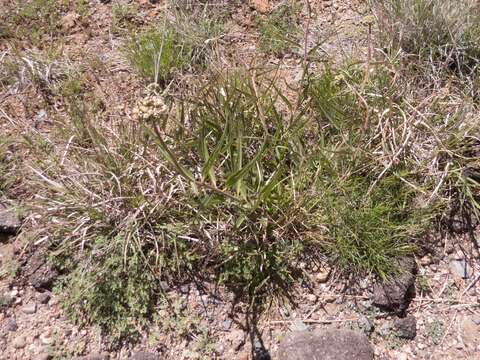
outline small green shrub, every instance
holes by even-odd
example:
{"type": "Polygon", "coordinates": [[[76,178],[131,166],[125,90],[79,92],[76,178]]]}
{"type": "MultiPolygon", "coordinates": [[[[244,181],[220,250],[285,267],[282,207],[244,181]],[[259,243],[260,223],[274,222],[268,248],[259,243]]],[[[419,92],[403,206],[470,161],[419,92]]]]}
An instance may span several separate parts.
{"type": "Polygon", "coordinates": [[[63,306],[77,323],[92,323],[107,331],[110,338],[116,340],[128,338],[132,341],[138,333],[139,328],[145,325],[147,321],[152,319],[152,309],[160,291],[158,280],[148,267],[148,261],[143,260],[143,254],[138,252],[134,248],[124,249],[125,242],[120,235],[114,238],[103,237],[99,234],[94,247],[96,251],[92,251],[88,261],[84,261],[64,278],[56,290],[61,296],[64,291],[68,292],[68,296],[63,297],[63,306]],[[102,253],[98,250],[108,251],[108,253],[102,253]]]}
{"type": "Polygon", "coordinates": [[[189,62],[193,49],[187,45],[177,44],[176,33],[172,30],[159,31],[154,30],[135,35],[127,47],[127,57],[134,67],[139,71],[141,75],[153,82],[158,83],[165,83],[173,77],[174,72],[183,70],[189,66],[189,62]]]}
{"type": "Polygon", "coordinates": [[[295,1],[288,0],[282,2],[275,7],[270,14],[264,15],[257,15],[256,23],[259,34],[259,45],[262,51],[279,56],[292,49],[297,48],[299,43],[298,39],[299,27],[299,14],[301,9],[301,5],[295,1]]]}
{"type": "Polygon", "coordinates": [[[207,62],[209,53],[222,30],[222,25],[216,23],[217,19],[203,16],[195,18],[190,15],[179,12],[173,16],[174,20],[164,20],[163,25],[156,29],[149,30],[133,36],[128,42],[125,49],[127,58],[140,74],[148,80],[160,84],[165,84],[173,78],[174,74],[191,68],[203,66],[207,62]]]}

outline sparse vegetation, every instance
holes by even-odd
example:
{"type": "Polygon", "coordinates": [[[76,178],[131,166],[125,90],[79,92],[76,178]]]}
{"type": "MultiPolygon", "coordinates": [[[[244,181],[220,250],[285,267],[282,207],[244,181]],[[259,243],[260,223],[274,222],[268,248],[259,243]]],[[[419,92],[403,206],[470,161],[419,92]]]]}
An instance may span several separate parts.
{"type": "Polygon", "coordinates": [[[112,8],[112,31],[116,33],[121,33],[124,28],[128,31],[134,31],[133,27],[136,14],[137,14],[138,10],[137,6],[134,4],[114,4],[112,8]]]}
{"type": "Polygon", "coordinates": [[[425,324],[425,334],[429,337],[433,344],[439,344],[445,332],[445,330],[444,325],[442,321],[437,319],[432,319],[431,321],[425,324]]]}
{"type": "Polygon", "coordinates": [[[8,147],[9,143],[7,139],[0,137],[0,196],[4,195],[8,187],[8,183],[12,180],[9,177],[10,172],[9,169],[11,161],[11,156],[8,151],[8,147]]]}
{"type": "Polygon", "coordinates": [[[41,48],[45,47],[42,40],[47,40],[58,39],[59,25],[61,14],[64,9],[66,4],[56,0],[7,0],[4,11],[0,15],[0,19],[5,27],[2,31],[3,35],[6,39],[15,39],[18,41],[23,41],[28,40],[37,47],[41,48]]]}
{"type": "Polygon", "coordinates": [[[280,1],[274,8],[270,14],[266,15],[257,14],[256,23],[259,34],[259,43],[260,49],[267,53],[270,53],[278,56],[283,55],[286,51],[298,48],[300,42],[298,38],[299,32],[299,16],[301,9],[301,5],[295,0],[280,1]]]}

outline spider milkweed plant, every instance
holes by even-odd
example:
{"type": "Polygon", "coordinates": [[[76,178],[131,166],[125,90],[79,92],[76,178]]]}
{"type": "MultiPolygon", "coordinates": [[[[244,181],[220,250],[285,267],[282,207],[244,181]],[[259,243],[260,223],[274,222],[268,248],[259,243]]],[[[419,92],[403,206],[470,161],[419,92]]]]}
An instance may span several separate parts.
{"type": "Polygon", "coordinates": [[[251,78],[240,72],[227,78],[217,79],[203,89],[197,99],[190,103],[182,105],[178,116],[155,122],[150,132],[154,137],[170,167],[184,183],[182,195],[187,206],[195,209],[191,232],[197,234],[196,238],[205,250],[205,261],[212,263],[220,281],[236,289],[241,289],[251,296],[265,291],[269,292],[281,289],[294,280],[301,271],[301,265],[307,256],[313,260],[315,252],[309,250],[319,245],[323,227],[315,225],[315,214],[319,199],[316,192],[315,160],[317,143],[312,135],[313,124],[300,106],[293,106],[272,83],[260,86],[251,78]]]}

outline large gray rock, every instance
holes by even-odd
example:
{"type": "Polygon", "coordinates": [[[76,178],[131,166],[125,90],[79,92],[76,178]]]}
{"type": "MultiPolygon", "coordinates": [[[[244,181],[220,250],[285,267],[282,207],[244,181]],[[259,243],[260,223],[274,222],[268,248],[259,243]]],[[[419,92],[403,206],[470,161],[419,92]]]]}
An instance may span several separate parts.
{"type": "Polygon", "coordinates": [[[19,230],[21,225],[21,221],[19,217],[13,208],[10,208],[1,203],[0,204],[0,234],[7,235],[16,235],[19,230]]]}
{"type": "Polygon", "coordinates": [[[386,310],[403,314],[408,307],[410,302],[415,295],[415,281],[417,270],[417,266],[414,257],[404,257],[397,261],[398,274],[394,276],[388,281],[375,284],[373,298],[373,305],[386,310]]]}
{"type": "Polygon", "coordinates": [[[329,360],[372,360],[374,357],[374,351],[366,336],[360,333],[345,329],[324,329],[313,332],[306,331],[289,333],[282,342],[279,347],[278,356],[278,360],[310,360],[314,359],[329,360]]]}

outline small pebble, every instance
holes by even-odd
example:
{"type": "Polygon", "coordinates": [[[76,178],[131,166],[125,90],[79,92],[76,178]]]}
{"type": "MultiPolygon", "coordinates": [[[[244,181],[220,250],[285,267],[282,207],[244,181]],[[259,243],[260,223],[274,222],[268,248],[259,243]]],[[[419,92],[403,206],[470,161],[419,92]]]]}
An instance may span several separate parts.
{"type": "Polygon", "coordinates": [[[317,273],[316,278],[317,281],[321,283],[323,283],[327,282],[330,274],[330,271],[325,271],[317,273]]]}
{"type": "Polygon", "coordinates": [[[360,329],[363,333],[368,336],[369,335],[373,332],[374,328],[373,322],[368,318],[366,316],[362,316],[357,320],[357,324],[360,329]]]}
{"type": "Polygon", "coordinates": [[[432,263],[432,258],[430,256],[426,255],[427,256],[422,257],[420,260],[421,265],[426,266],[431,265],[432,263]]]}
{"type": "Polygon", "coordinates": [[[39,338],[42,345],[51,345],[53,343],[53,339],[50,335],[46,334],[41,334],[39,338]]]}
{"type": "Polygon", "coordinates": [[[0,294],[0,305],[5,306],[9,306],[15,303],[15,298],[13,297],[8,293],[4,294],[0,294]]]}
{"type": "Polygon", "coordinates": [[[26,346],[26,342],[25,337],[21,336],[20,337],[16,337],[13,341],[12,344],[15,349],[21,349],[25,347],[26,346]]]}
{"type": "Polygon", "coordinates": [[[451,243],[447,243],[445,246],[445,253],[448,254],[452,254],[454,252],[454,248],[452,244],[451,243]]]}
{"type": "Polygon", "coordinates": [[[333,295],[327,295],[322,299],[327,303],[333,303],[336,299],[337,298],[333,295]]]}
{"type": "Polygon", "coordinates": [[[38,301],[42,304],[47,304],[51,297],[51,296],[48,292],[44,292],[42,293],[38,293],[36,297],[38,301]]]}
{"type": "Polygon", "coordinates": [[[223,330],[227,331],[228,330],[230,329],[232,322],[232,320],[231,319],[228,319],[224,320],[222,324],[223,330]]]}
{"type": "Polygon", "coordinates": [[[29,302],[21,308],[22,312],[24,312],[26,314],[34,314],[36,312],[37,308],[35,303],[33,302],[29,302]]]}
{"type": "Polygon", "coordinates": [[[471,273],[470,267],[466,260],[451,260],[449,264],[450,270],[451,273],[456,276],[461,278],[466,279],[470,277],[471,273]]]}
{"type": "Polygon", "coordinates": [[[361,288],[365,290],[366,289],[368,289],[371,285],[371,284],[368,278],[364,278],[366,279],[362,279],[359,284],[361,288]]]}
{"type": "Polygon", "coordinates": [[[302,321],[298,319],[292,322],[289,327],[290,331],[299,331],[299,332],[308,330],[308,326],[302,321]]]}

